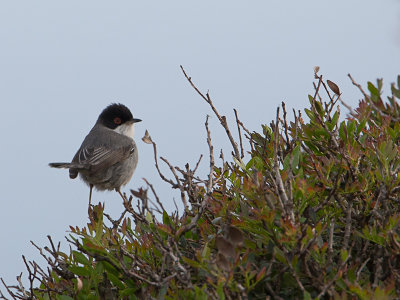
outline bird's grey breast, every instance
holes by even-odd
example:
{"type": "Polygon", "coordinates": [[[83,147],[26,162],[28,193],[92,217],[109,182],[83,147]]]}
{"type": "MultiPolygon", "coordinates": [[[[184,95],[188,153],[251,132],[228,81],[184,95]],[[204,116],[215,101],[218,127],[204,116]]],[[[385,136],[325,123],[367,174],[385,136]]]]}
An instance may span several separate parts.
{"type": "MultiPolygon", "coordinates": [[[[96,125],[85,139],[72,161],[89,167],[86,169],[79,170],[81,177],[86,183],[94,185],[97,189],[102,190],[106,189],[111,190],[127,184],[131,178],[136,168],[138,161],[138,153],[136,145],[133,139],[124,135],[119,134],[106,128],[96,128],[96,125]]],[[[70,171],[77,171],[71,169],[70,171]]]]}

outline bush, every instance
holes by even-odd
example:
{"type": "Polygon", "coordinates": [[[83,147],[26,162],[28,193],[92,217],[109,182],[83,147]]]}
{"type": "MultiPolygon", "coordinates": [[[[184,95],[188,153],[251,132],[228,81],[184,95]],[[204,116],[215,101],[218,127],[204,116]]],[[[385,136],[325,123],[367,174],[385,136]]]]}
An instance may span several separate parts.
{"type": "Polygon", "coordinates": [[[336,84],[315,73],[315,92],[309,96],[310,106],[305,112],[308,118],[304,119],[301,113],[293,111],[293,121],[288,123],[285,103],[277,112],[276,120],[269,125],[262,125],[262,132],[250,132],[237,117],[238,141],[233,138],[225,117],[217,112],[209,95],[200,92],[182,68],[188,81],[211,107],[231,140],[233,161],[225,161],[221,151],[219,166],[214,159],[214,152],[207,120],[205,124],[210,158],[210,170],[208,178],[199,178],[196,174],[198,163],[193,169],[187,164],[184,168],[174,167],[168,160],[161,158],[172,171],[170,179],[159,170],[156,145],[148,134],[142,139],[154,147],[156,168],[163,179],[180,192],[185,209],[183,215],[166,213],[152,185],[147,182],[147,188],[134,191],[124,199],[124,209],[117,221],[111,218],[100,204],[94,207],[89,216],[89,222],[86,228],[73,227],[67,240],[74,250],[63,254],[49,236],[50,248],[37,247],[48,263],[48,272],[34,262],[26,262],[30,286],[26,288],[20,283],[15,286],[6,286],[10,295],[16,299],[280,299],[332,298],[337,299],[391,299],[400,297],[400,237],[399,233],[400,189],[399,171],[400,167],[400,110],[396,99],[400,99],[400,75],[391,89],[392,94],[386,102],[382,100],[382,79],[375,84],[368,82],[368,94],[349,76],[364,96],[355,110],[340,101],[340,91],[336,84]],[[350,110],[346,120],[341,122],[338,101],[350,110]],[[248,154],[244,155],[243,142],[250,148],[248,154]]]}

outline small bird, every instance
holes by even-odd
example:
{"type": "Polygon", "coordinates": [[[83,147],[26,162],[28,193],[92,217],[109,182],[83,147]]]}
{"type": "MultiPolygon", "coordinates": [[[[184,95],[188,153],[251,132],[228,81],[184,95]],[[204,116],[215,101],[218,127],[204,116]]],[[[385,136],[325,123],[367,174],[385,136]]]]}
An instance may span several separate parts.
{"type": "Polygon", "coordinates": [[[98,190],[115,190],[124,198],[121,193],[120,188],[129,182],[136,168],[138,161],[138,153],[134,138],[134,124],[142,120],[133,118],[131,111],[124,105],[115,103],[106,107],[99,116],[94,126],[84,140],[81,146],[73,158],[71,163],[63,162],[50,163],[49,167],[69,169],[69,175],[71,179],[75,179],[79,174],[82,180],[90,186],[89,203],[89,211],[90,209],[92,192],[93,186],[98,190]]]}

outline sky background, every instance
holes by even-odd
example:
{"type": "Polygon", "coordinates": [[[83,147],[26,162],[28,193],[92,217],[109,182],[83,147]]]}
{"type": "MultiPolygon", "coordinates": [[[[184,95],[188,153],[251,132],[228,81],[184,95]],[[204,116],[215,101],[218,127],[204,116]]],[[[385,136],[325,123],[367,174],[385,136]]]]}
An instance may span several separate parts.
{"type": "MultiPolygon", "coordinates": [[[[233,108],[237,108],[240,118],[250,130],[260,130],[260,124],[268,124],[275,118],[276,108],[284,100],[288,108],[302,109],[308,106],[307,95],[313,92],[313,66],[321,66],[320,73],[340,86],[345,101],[352,106],[357,105],[361,95],[346,76],[349,72],[361,84],[383,77],[385,92],[400,73],[400,0],[276,1],[174,1],[36,1],[0,1],[0,125],[1,131],[0,160],[0,275],[8,284],[15,283],[15,276],[26,272],[21,255],[45,265],[30,240],[41,246],[48,245],[46,236],[50,235],[66,249],[69,225],[86,226],[89,188],[79,180],[70,180],[67,170],[50,169],[47,164],[54,161],[70,161],[104,107],[113,102],[121,102],[128,106],[136,117],[144,120],[136,125],[136,139],[139,150],[139,164],[131,182],[124,190],[146,186],[142,178],[146,178],[154,185],[167,210],[174,210],[173,197],[179,202],[179,195],[171,191],[168,185],[159,179],[154,166],[152,147],[140,141],[146,129],[157,144],[159,155],[166,157],[174,165],[195,164],[200,154],[205,154],[199,173],[204,175],[209,165],[204,121],[211,110],[189,85],[178,66],[182,64],[202,92],[208,90],[219,112],[227,117],[235,133],[233,108]]],[[[93,202],[105,201],[106,212],[116,217],[122,209],[122,201],[116,192],[94,192],[93,202]]],[[[215,150],[223,149],[228,160],[231,149],[227,138],[216,117],[212,115],[210,123],[215,150]]],[[[169,175],[167,167],[162,169],[169,175]]]]}

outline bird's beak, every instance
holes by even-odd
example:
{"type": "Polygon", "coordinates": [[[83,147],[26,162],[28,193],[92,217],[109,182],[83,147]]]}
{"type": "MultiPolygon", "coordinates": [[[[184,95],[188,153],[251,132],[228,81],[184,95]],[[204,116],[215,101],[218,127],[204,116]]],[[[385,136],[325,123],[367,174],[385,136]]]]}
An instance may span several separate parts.
{"type": "Polygon", "coordinates": [[[135,119],[134,117],[133,122],[134,123],[140,122],[143,120],[139,119],[135,119]]]}

